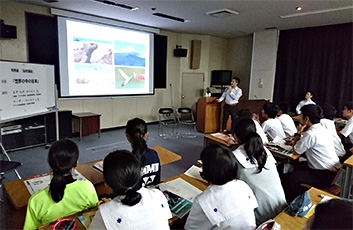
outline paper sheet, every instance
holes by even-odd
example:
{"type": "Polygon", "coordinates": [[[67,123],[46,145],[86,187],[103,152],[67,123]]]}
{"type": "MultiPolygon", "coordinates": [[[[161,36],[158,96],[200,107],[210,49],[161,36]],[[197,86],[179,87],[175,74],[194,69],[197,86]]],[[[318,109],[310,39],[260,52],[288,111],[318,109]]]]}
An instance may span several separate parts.
{"type": "Polygon", "coordinates": [[[172,192],[192,202],[196,196],[202,192],[202,191],[189,183],[181,178],[179,178],[163,183],[159,184],[158,186],[162,191],[167,190],[172,192]]]}
{"type": "Polygon", "coordinates": [[[190,177],[197,179],[206,183],[207,183],[207,181],[203,179],[200,175],[200,172],[202,172],[202,168],[200,167],[198,167],[194,165],[192,165],[184,174],[190,177]]]}
{"type": "MultiPolygon", "coordinates": [[[[50,183],[52,176],[53,175],[47,174],[42,174],[44,175],[39,175],[27,180],[24,180],[24,183],[28,190],[31,195],[35,192],[39,190],[41,190],[47,187],[50,183]]],[[[79,180],[85,180],[86,178],[76,170],[74,168],[72,171],[72,175],[74,179],[79,180]]]]}

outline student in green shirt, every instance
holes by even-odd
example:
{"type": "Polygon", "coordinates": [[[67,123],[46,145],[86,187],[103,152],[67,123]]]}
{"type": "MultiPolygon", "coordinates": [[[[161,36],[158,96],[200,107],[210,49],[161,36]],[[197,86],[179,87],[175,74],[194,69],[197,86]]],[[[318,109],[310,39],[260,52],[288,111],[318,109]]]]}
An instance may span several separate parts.
{"type": "Polygon", "coordinates": [[[68,139],[64,139],[54,143],[49,151],[48,158],[48,162],[52,170],[52,178],[49,186],[42,190],[36,191],[29,199],[24,227],[25,230],[30,229],[35,229],[42,225],[55,221],[57,218],[61,218],[81,211],[88,208],[93,207],[98,204],[98,198],[93,184],[87,180],[76,180],[71,176],[72,168],[76,167],[79,155],[79,151],[76,143],[68,139]]]}

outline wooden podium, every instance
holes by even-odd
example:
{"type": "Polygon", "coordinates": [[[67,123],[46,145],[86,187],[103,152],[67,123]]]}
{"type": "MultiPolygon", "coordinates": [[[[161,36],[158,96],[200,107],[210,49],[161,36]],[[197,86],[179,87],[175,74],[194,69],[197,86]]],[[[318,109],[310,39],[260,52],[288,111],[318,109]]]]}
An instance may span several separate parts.
{"type": "Polygon", "coordinates": [[[217,132],[219,131],[220,117],[220,104],[216,102],[217,97],[203,97],[198,99],[197,106],[197,120],[196,125],[197,131],[205,133],[210,133],[217,132]]]}

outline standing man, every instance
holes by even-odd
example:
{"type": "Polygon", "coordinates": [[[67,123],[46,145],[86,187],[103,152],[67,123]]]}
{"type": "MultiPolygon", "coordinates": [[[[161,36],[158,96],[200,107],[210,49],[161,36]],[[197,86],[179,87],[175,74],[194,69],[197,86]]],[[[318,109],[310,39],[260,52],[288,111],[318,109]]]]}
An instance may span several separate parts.
{"type": "Polygon", "coordinates": [[[222,128],[223,132],[227,132],[226,127],[227,121],[230,114],[231,116],[232,122],[237,118],[238,114],[237,104],[239,103],[239,100],[242,95],[242,89],[238,87],[239,82],[240,84],[240,79],[237,77],[233,77],[231,83],[231,85],[224,91],[222,95],[217,101],[219,103],[225,100],[225,104],[223,110],[223,115],[222,128]]]}
{"type": "Polygon", "coordinates": [[[309,91],[307,91],[305,97],[305,99],[299,102],[299,103],[296,108],[297,115],[298,114],[302,113],[301,112],[301,108],[305,105],[313,104],[315,105],[316,103],[310,99],[313,97],[313,96],[311,92],[309,91]]]}

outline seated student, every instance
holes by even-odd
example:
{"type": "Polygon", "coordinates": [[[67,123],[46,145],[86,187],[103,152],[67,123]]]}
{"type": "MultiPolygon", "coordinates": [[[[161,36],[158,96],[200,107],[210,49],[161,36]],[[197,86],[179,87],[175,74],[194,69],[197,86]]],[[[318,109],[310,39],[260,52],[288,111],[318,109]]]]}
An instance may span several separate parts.
{"type": "Polygon", "coordinates": [[[287,206],[285,196],[278,172],[277,173],[276,161],[268,149],[264,147],[260,137],[256,132],[255,126],[250,118],[240,118],[235,121],[232,126],[232,131],[234,138],[240,145],[233,153],[235,155],[237,164],[237,178],[246,182],[254,192],[258,202],[259,207],[255,209],[256,224],[259,225],[267,220],[272,219],[287,206]]]}
{"type": "Polygon", "coordinates": [[[268,139],[261,126],[258,119],[258,116],[255,116],[251,113],[249,109],[241,109],[238,114],[238,118],[245,118],[243,117],[251,118],[254,122],[256,128],[256,132],[258,133],[261,138],[264,145],[268,143],[268,139]]]}
{"type": "Polygon", "coordinates": [[[288,103],[287,102],[283,102],[278,105],[279,109],[279,111],[277,115],[277,117],[280,121],[282,125],[282,127],[287,137],[292,136],[297,132],[297,129],[294,122],[292,117],[288,115],[288,114],[290,107],[288,103]]]}
{"type": "Polygon", "coordinates": [[[236,160],[230,149],[219,145],[208,145],[201,153],[200,158],[202,162],[202,171],[201,175],[209,184],[208,188],[203,192],[195,197],[193,204],[185,225],[185,230],[196,229],[254,229],[256,225],[255,220],[254,209],[258,207],[257,201],[250,187],[243,181],[236,179],[237,175],[237,169],[236,160]]]}
{"type": "Polygon", "coordinates": [[[346,118],[348,120],[345,126],[339,133],[339,135],[343,138],[342,142],[344,143],[344,147],[347,153],[344,158],[348,159],[353,153],[353,101],[348,101],[344,103],[344,106],[342,112],[342,116],[346,118]]]}
{"type": "Polygon", "coordinates": [[[316,103],[310,99],[313,97],[313,96],[311,92],[309,91],[307,91],[305,97],[305,99],[299,102],[296,108],[297,115],[298,114],[302,113],[301,112],[301,108],[305,105],[313,104],[315,105],[316,103]]]}
{"type": "Polygon", "coordinates": [[[335,151],[338,157],[343,157],[346,153],[343,145],[340,138],[337,133],[335,124],[333,120],[334,116],[336,115],[337,111],[333,106],[328,104],[324,104],[322,107],[323,111],[323,117],[320,121],[320,124],[329,130],[332,136],[334,143],[335,151]]]}
{"type": "Polygon", "coordinates": [[[304,105],[301,110],[300,123],[306,125],[309,129],[301,136],[296,133],[293,145],[293,151],[298,154],[302,154],[305,153],[307,160],[295,164],[293,172],[284,174],[282,182],[288,203],[291,201],[297,196],[307,190],[299,184],[308,184],[317,188],[324,188],[330,186],[338,170],[341,166],[339,159],[335,152],[332,136],[329,131],[320,124],[322,110],[319,105],[304,105]]]}
{"type": "Polygon", "coordinates": [[[262,112],[262,116],[265,120],[262,124],[263,131],[267,134],[269,140],[271,141],[277,136],[281,138],[285,138],[286,136],[284,132],[280,121],[278,120],[277,115],[279,110],[278,106],[270,102],[266,102],[263,106],[262,112]]]}
{"type": "Polygon", "coordinates": [[[91,182],[87,180],[75,180],[71,175],[72,168],[76,167],[79,154],[78,146],[71,140],[65,138],[54,143],[49,150],[48,161],[52,171],[52,178],[49,186],[42,190],[36,191],[30,198],[28,203],[25,221],[24,225],[24,229],[36,229],[40,226],[54,221],[58,218],[68,216],[81,211],[85,209],[93,207],[97,205],[98,199],[95,188],[91,182]]]}
{"type": "Polygon", "coordinates": [[[320,203],[316,206],[314,215],[308,220],[304,229],[312,229],[312,230],[316,229],[318,230],[327,229],[338,230],[336,229],[344,230],[342,229],[349,230],[353,229],[353,204],[352,200],[340,199],[331,199],[320,203]]]}
{"type": "Polygon", "coordinates": [[[172,217],[166,198],[160,190],[156,189],[148,189],[141,186],[140,175],[140,162],[128,150],[118,150],[108,154],[103,161],[103,173],[105,182],[114,192],[117,196],[112,200],[106,200],[105,203],[101,204],[92,221],[89,229],[123,229],[169,229],[168,219],[172,217]]]}
{"type": "Polygon", "coordinates": [[[145,138],[147,138],[148,134],[147,125],[145,121],[139,118],[133,118],[128,121],[126,125],[125,135],[127,139],[131,144],[132,148],[132,152],[140,162],[142,174],[141,179],[143,186],[155,185],[160,182],[161,169],[160,162],[158,155],[156,151],[147,147],[145,138]]]}

